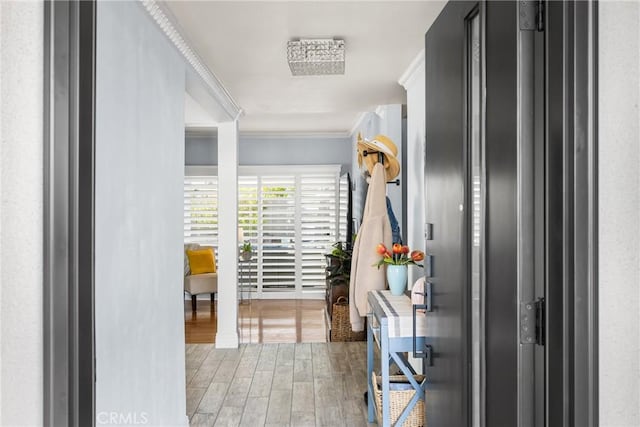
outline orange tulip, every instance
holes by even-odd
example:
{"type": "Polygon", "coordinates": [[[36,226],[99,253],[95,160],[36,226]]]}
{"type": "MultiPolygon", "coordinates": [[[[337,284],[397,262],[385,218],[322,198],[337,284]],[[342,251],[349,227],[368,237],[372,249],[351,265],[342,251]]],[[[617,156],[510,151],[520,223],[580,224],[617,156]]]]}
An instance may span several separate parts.
{"type": "Polygon", "coordinates": [[[380,255],[384,255],[387,253],[387,249],[385,245],[381,243],[376,246],[376,252],[380,255]]]}
{"type": "Polygon", "coordinates": [[[402,253],[404,254],[408,254],[410,251],[409,247],[405,245],[403,246],[402,247],[402,253]]]}
{"type": "Polygon", "coordinates": [[[414,261],[420,261],[424,260],[425,254],[424,256],[424,252],[418,250],[414,250],[416,251],[411,252],[411,259],[414,261]]]}
{"type": "Polygon", "coordinates": [[[394,254],[398,254],[403,253],[402,245],[401,245],[398,243],[394,243],[392,249],[394,254]]]}

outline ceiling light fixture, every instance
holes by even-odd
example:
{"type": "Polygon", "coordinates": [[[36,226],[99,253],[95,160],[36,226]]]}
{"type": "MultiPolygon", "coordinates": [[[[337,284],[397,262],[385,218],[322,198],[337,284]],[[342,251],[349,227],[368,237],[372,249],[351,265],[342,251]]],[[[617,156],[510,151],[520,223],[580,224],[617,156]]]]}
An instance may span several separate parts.
{"type": "Polygon", "coordinates": [[[327,75],[344,74],[345,66],[345,44],[344,40],[328,39],[301,39],[287,42],[287,59],[293,76],[306,75],[327,75]]]}

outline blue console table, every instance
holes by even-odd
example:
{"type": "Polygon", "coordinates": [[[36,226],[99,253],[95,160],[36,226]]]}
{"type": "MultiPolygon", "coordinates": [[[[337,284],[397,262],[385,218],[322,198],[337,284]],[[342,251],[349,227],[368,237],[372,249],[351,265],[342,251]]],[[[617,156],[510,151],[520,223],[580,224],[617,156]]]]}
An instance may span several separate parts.
{"type": "MultiPolygon", "coordinates": [[[[415,371],[403,353],[414,351],[413,324],[413,308],[410,298],[405,295],[393,296],[389,291],[381,290],[368,292],[368,301],[371,311],[368,315],[367,330],[367,367],[368,389],[368,419],[370,423],[375,421],[372,375],[374,367],[374,353],[375,345],[379,346],[381,361],[382,411],[382,427],[390,427],[390,401],[389,368],[391,363],[395,362],[416,391],[415,394],[394,425],[402,426],[404,422],[420,399],[424,400],[426,384],[426,379],[419,384],[414,378],[415,371]]],[[[425,343],[426,319],[424,315],[418,315],[416,327],[416,348],[424,348],[425,343]]]]}

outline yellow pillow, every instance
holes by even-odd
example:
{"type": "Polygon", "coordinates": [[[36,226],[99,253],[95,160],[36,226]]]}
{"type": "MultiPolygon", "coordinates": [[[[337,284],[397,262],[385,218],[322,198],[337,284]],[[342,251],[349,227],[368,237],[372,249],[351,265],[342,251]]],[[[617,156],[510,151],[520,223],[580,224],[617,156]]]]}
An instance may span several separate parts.
{"type": "Polygon", "coordinates": [[[216,271],[215,257],[214,256],[213,249],[207,248],[208,249],[187,250],[187,255],[191,272],[192,275],[208,273],[215,273],[216,271]]]}

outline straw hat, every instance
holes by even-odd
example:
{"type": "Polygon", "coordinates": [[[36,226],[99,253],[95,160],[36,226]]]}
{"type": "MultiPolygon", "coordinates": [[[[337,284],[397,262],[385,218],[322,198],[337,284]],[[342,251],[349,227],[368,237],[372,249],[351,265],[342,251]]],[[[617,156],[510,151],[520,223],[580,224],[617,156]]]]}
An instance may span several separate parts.
{"type": "Polygon", "coordinates": [[[371,175],[374,166],[378,161],[378,153],[384,154],[384,164],[387,182],[396,178],[400,171],[400,165],[397,159],[397,148],[391,139],[384,135],[380,134],[370,140],[363,138],[359,132],[357,139],[358,163],[360,167],[364,164],[371,175]],[[367,156],[364,156],[364,151],[367,151],[367,156]]]}

